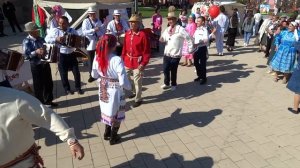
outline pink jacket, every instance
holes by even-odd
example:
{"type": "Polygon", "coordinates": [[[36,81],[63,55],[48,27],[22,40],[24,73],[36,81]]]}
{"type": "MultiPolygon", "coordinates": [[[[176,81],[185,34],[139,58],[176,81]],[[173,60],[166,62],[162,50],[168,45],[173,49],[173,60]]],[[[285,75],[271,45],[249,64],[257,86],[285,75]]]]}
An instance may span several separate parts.
{"type": "Polygon", "coordinates": [[[155,14],[152,16],[153,30],[154,31],[161,31],[162,20],[162,16],[159,14],[155,14]]]}

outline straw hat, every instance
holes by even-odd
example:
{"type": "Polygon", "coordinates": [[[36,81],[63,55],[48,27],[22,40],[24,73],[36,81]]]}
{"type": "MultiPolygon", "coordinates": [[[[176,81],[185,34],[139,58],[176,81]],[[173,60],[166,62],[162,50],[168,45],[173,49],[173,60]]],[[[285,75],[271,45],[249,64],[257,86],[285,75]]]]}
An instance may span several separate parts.
{"type": "Polygon", "coordinates": [[[87,13],[96,13],[96,8],[93,6],[92,6],[88,8],[87,13]]]}
{"type": "Polygon", "coordinates": [[[167,19],[177,18],[176,14],[175,13],[176,8],[174,6],[170,6],[168,9],[167,19]]]}
{"type": "Polygon", "coordinates": [[[30,32],[39,31],[37,25],[36,24],[32,22],[29,22],[25,24],[25,27],[24,32],[30,32]]]}
{"type": "Polygon", "coordinates": [[[113,14],[114,16],[117,15],[121,15],[121,11],[117,9],[118,10],[114,10],[113,14]]]}
{"type": "Polygon", "coordinates": [[[141,20],[140,16],[136,14],[132,14],[132,15],[128,21],[131,22],[141,22],[141,20]]]}

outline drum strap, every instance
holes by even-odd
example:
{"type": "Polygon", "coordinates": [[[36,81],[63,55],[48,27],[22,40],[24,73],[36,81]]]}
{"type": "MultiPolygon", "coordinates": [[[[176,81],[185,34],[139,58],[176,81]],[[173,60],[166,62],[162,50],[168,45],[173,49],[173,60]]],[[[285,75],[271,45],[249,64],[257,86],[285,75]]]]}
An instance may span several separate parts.
{"type": "MultiPolygon", "coordinates": [[[[88,19],[93,30],[95,27],[92,23],[91,19],[89,17],[88,19]]],[[[98,36],[96,32],[94,32],[94,36],[96,37],[96,40],[98,36]]]]}

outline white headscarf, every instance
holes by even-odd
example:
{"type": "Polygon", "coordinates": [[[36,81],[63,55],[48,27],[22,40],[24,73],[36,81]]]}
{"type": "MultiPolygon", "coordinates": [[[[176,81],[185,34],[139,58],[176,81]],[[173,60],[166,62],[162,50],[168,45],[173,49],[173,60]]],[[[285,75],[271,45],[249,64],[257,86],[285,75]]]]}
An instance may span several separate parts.
{"type": "MultiPolygon", "coordinates": [[[[294,34],[296,41],[299,41],[298,30],[299,29],[295,28],[294,33],[294,34]]],[[[298,23],[296,22],[291,22],[291,24],[295,27],[299,26],[298,25],[298,23]]]]}

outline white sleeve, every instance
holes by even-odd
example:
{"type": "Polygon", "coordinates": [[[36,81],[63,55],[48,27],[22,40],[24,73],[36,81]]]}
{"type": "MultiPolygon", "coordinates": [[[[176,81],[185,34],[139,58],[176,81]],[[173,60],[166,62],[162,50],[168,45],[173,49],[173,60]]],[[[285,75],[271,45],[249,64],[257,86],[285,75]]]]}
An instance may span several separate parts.
{"type": "Polygon", "coordinates": [[[84,36],[92,36],[95,32],[93,28],[92,29],[91,24],[88,19],[88,18],[84,20],[82,24],[82,32],[84,36]]]}
{"type": "Polygon", "coordinates": [[[115,65],[116,63],[116,70],[118,75],[118,79],[120,84],[123,88],[127,90],[131,90],[132,88],[131,89],[131,84],[129,80],[128,79],[125,69],[125,67],[122,60],[121,59],[120,57],[116,62],[115,65]]]}
{"type": "Polygon", "coordinates": [[[95,55],[93,62],[92,68],[91,75],[94,79],[98,79],[100,76],[98,72],[98,62],[96,61],[96,57],[95,55]]]}
{"type": "Polygon", "coordinates": [[[167,33],[168,29],[167,27],[162,34],[160,38],[162,42],[166,42],[167,40],[167,35],[168,31],[167,33]]]}
{"type": "Polygon", "coordinates": [[[56,38],[59,36],[58,31],[58,29],[56,28],[52,29],[50,29],[50,32],[45,38],[46,43],[54,44],[56,42],[56,38]]]}
{"type": "Polygon", "coordinates": [[[180,32],[182,37],[187,41],[188,45],[188,51],[191,52],[193,51],[193,41],[191,37],[187,31],[186,32],[184,28],[182,28],[180,32]]]}
{"type": "Polygon", "coordinates": [[[51,109],[47,107],[40,103],[37,99],[30,95],[26,95],[26,97],[20,97],[20,98],[16,100],[19,111],[20,116],[26,121],[30,123],[47,129],[51,131],[63,141],[67,141],[70,137],[76,139],[74,131],[74,129],[69,127],[64,120],[51,109]]]}

